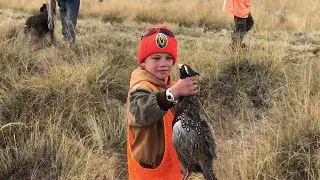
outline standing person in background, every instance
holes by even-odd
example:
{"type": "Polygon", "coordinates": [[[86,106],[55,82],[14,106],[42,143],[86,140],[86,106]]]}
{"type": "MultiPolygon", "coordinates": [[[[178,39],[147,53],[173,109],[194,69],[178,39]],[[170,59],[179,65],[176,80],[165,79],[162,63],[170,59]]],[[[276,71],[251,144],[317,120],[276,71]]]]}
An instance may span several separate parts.
{"type": "Polygon", "coordinates": [[[225,0],[224,3],[223,10],[230,13],[234,15],[234,19],[235,27],[233,34],[232,32],[231,41],[231,46],[232,48],[239,47],[245,47],[245,44],[242,43],[243,39],[245,35],[252,27],[254,23],[253,17],[252,16],[250,12],[250,8],[251,4],[250,0],[225,0]]]}
{"type": "MultiPolygon", "coordinates": [[[[65,41],[74,42],[76,39],[76,28],[78,16],[80,5],[80,0],[56,0],[60,9],[60,17],[62,25],[62,33],[65,41]]],[[[47,0],[50,8],[47,9],[54,9],[55,11],[55,4],[56,4],[55,0],[47,0]]],[[[53,20],[54,19],[52,13],[48,13],[52,15],[50,16],[49,14],[49,18],[48,23],[49,28],[52,28],[53,20]]],[[[101,2],[104,0],[98,0],[101,2]]]]}

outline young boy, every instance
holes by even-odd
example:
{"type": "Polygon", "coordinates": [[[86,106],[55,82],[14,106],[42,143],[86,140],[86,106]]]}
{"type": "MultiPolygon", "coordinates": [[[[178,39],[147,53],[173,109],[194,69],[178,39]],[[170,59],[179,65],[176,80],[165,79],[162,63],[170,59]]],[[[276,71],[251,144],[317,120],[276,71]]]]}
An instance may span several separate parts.
{"type": "Polygon", "coordinates": [[[243,47],[246,45],[242,43],[243,39],[245,35],[252,27],[254,23],[253,17],[252,16],[250,12],[250,7],[251,5],[250,0],[225,0],[224,3],[223,9],[227,12],[228,12],[234,15],[235,29],[232,35],[231,39],[232,41],[231,46],[234,47],[238,46],[243,47]]]}
{"type": "Polygon", "coordinates": [[[170,73],[173,66],[177,61],[177,51],[178,45],[173,33],[169,27],[162,25],[155,25],[153,26],[148,26],[141,39],[138,52],[138,62],[140,66],[132,72],[130,83],[130,90],[128,100],[128,131],[127,152],[129,179],[137,180],[144,179],[148,180],[153,179],[161,179],[172,180],[181,179],[182,176],[178,159],[173,146],[172,135],[173,107],[180,96],[196,95],[198,92],[198,86],[195,77],[181,79],[175,84],[170,78],[170,73]]]}

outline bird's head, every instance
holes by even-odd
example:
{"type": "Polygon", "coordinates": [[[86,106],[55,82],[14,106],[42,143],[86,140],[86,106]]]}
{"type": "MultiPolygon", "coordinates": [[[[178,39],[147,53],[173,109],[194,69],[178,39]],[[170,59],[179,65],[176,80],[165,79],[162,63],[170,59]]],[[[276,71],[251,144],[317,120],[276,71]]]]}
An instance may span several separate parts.
{"type": "Polygon", "coordinates": [[[178,64],[180,72],[180,79],[183,79],[188,77],[192,77],[198,75],[200,74],[196,72],[192,69],[191,68],[191,67],[185,64],[178,64]]]}

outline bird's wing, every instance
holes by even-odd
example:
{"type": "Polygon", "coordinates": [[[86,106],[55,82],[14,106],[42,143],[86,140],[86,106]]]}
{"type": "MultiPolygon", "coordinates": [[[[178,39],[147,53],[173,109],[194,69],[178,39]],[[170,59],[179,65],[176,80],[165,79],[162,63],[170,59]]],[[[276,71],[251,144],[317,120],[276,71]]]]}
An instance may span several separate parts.
{"type": "MultiPolygon", "coordinates": [[[[200,143],[196,138],[197,138],[197,133],[187,125],[183,128],[181,121],[178,121],[174,124],[173,129],[173,141],[175,149],[179,158],[180,162],[190,168],[190,165],[193,165],[197,163],[199,148],[201,148],[200,143]],[[189,132],[188,133],[187,128],[189,128],[189,132]]],[[[186,117],[183,119],[186,120],[186,117]]]]}
{"type": "Polygon", "coordinates": [[[210,156],[212,158],[216,158],[215,148],[216,146],[210,126],[209,127],[208,122],[203,120],[202,122],[201,120],[201,124],[203,129],[203,134],[205,138],[206,145],[205,148],[206,146],[206,151],[210,156]]]}
{"type": "Polygon", "coordinates": [[[189,156],[185,150],[186,149],[185,144],[186,146],[186,139],[184,135],[181,123],[181,121],[177,121],[173,126],[173,142],[175,150],[178,156],[179,160],[182,165],[182,166],[187,167],[188,163],[189,165],[188,156],[189,156]]]}

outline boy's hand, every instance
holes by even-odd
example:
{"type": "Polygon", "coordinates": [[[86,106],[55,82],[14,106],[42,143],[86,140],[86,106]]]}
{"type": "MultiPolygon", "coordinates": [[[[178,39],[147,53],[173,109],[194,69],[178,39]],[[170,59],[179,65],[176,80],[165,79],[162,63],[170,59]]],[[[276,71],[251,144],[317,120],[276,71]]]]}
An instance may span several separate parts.
{"type": "Polygon", "coordinates": [[[170,89],[172,93],[175,97],[177,99],[179,99],[181,95],[182,96],[186,96],[197,95],[198,91],[197,78],[195,77],[188,77],[184,79],[179,79],[177,83],[170,88],[170,89]]]}

